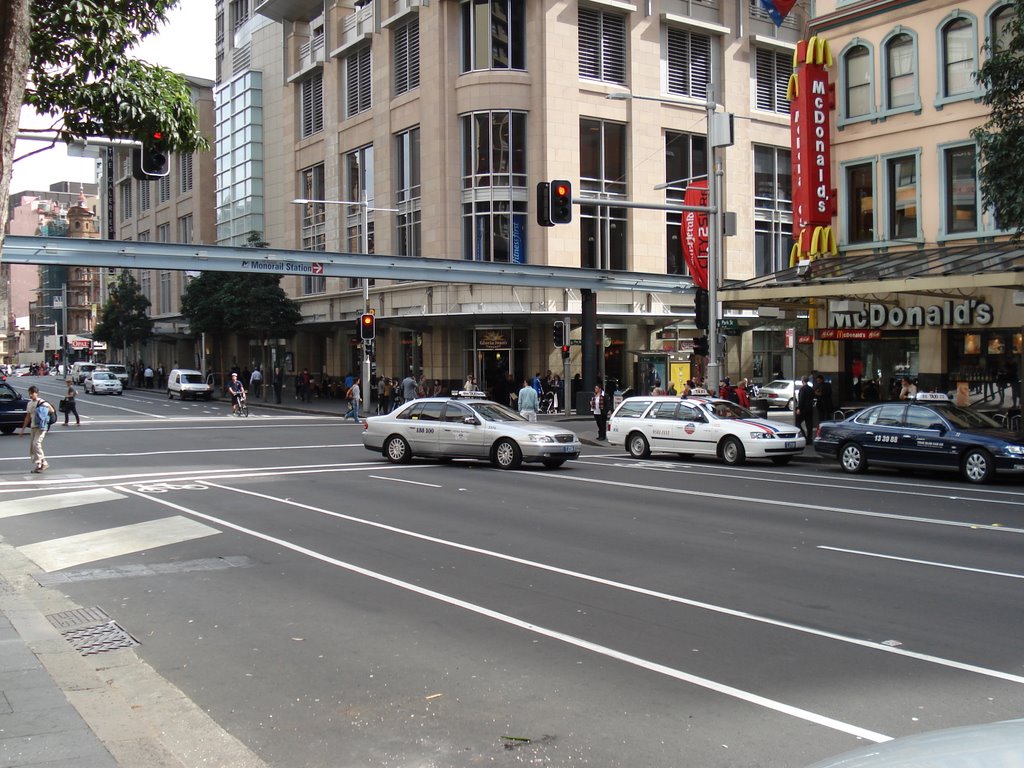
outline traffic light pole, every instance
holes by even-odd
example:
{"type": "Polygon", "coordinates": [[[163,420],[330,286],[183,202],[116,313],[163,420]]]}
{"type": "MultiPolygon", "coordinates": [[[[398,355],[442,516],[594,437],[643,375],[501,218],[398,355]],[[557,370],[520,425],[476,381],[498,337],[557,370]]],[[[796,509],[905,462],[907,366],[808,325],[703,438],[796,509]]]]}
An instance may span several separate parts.
{"type": "MultiPolygon", "coordinates": [[[[562,393],[564,412],[566,416],[572,416],[572,405],[571,379],[570,381],[571,369],[570,358],[567,354],[563,359],[562,393]]],[[[567,314],[564,318],[565,340],[565,344],[571,347],[570,318],[567,314]]]]}
{"type": "MultiPolygon", "coordinates": [[[[362,385],[361,389],[362,401],[362,410],[365,415],[369,415],[371,406],[372,395],[370,382],[371,374],[370,345],[363,340],[362,385]]],[[[362,252],[367,255],[369,254],[368,224],[369,220],[369,202],[364,188],[361,206],[362,210],[362,252]]],[[[369,278],[362,278],[364,313],[369,313],[369,278]]],[[[375,344],[375,337],[372,343],[375,344]]]]}

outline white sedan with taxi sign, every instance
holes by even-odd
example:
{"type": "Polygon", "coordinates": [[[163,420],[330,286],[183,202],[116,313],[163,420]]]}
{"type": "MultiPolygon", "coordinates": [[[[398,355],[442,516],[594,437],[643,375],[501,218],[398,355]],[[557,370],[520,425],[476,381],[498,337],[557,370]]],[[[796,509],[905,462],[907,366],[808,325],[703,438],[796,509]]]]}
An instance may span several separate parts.
{"type": "Polygon", "coordinates": [[[741,464],[748,459],[769,459],[777,465],[784,465],[805,449],[806,441],[798,428],[793,425],[756,417],[748,410],[727,400],[705,396],[703,391],[695,390],[691,397],[653,396],[628,398],[621,403],[608,421],[607,436],[610,444],[624,446],[634,458],[647,458],[653,453],[674,453],[686,458],[696,455],[714,456],[731,465],[741,464]]]}
{"type": "Polygon", "coordinates": [[[509,408],[489,400],[481,392],[459,392],[450,397],[421,398],[405,403],[389,414],[368,417],[364,420],[363,443],[368,450],[381,453],[391,463],[408,463],[414,456],[445,459],[483,459],[502,469],[515,469],[525,462],[538,462],[549,468],[555,468],[580,455],[581,443],[576,433],[557,424],[532,422],[509,408]]]}

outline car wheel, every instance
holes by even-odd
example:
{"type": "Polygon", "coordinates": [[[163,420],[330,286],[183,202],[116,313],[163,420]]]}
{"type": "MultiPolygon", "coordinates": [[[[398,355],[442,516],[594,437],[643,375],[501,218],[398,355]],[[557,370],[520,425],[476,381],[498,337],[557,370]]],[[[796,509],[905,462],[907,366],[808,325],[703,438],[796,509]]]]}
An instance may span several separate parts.
{"type": "Polygon", "coordinates": [[[848,442],[841,447],[839,453],[840,464],[842,469],[848,473],[855,474],[864,472],[868,466],[861,446],[853,442],[848,442]]]}
{"type": "Polygon", "coordinates": [[[16,429],[14,426],[4,426],[0,428],[0,433],[6,435],[10,435],[14,433],[16,429]]]}
{"type": "Polygon", "coordinates": [[[745,459],[745,451],[741,442],[736,438],[731,436],[725,438],[720,445],[720,454],[723,461],[729,465],[739,465],[744,463],[745,459]]]}
{"type": "Polygon", "coordinates": [[[521,463],[522,457],[521,452],[517,444],[513,441],[506,438],[498,441],[493,448],[492,457],[492,461],[495,466],[501,469],[513,469],[518,468],[521,463]]]}
{"type": "Polygon", "coordinates": [[[395,464],[405,464],[411,461],[412,455],[410,447],[406,440],[400,436],[391,436],[385,443],[384,448],[384,454],[388,461],[395,464]]]}
{"type": "Polygon", "coordinates": [[[792,460],[792,456],[780,456],[778,457],[772,457],[771,460],[772,463],[777,466],[784,466],[789,464],[792,460]]]}
{"type": "Polygon", "coordinates": [[[790,398],[787,402],[785,408],[788,411],[795,411],[795,398],[790,398]]]}
{"type": "Polygon", "coordinates": [[[961,465],[961,471],[963,478],[969,482],[980,484],[990,481],[994,471],[992,458],[990,454],[984,450],[976,448],[972,448],[965,453],[961,465]]]}
{"type": "Polygon", "coordinates": [[[642,459],[647,459],[650,455],[650,447],[648,442],[644,435],[638,432],[634,432],[629,435],[627,442],[627,447],[628,451],[633,458],[642,459]]]}
{"type": "Polygon", "coordinates": [[[167,398],[170,400],[174,399],[173,398],[173,393],[169,388],[167,391],[167,398]]]}
{"type": "Polygon", "coordinates": [[[543,464],[546,468],[550,469],[554,469],[560,467],[566,462],[566,458],[551,458],[543,460],[543,464]]]}

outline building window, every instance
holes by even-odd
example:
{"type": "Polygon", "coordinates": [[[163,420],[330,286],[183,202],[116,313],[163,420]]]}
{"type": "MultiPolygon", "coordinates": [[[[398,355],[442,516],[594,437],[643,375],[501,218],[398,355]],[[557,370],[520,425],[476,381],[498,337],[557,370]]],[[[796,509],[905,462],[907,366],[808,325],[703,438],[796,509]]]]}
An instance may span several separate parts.
{"type": "Polygon", "coordinates": [[[140,181],[138,183],[138,208],[140,213],[147,211],[151,208],[151,202],[150,181],[140,181]]]}
{"type": "Polygon", "coordinates": [[[231,25],[231,30],[237,30],[242,24],[248,20],[249,16],[249,0],[230,0],[229,9],[231,25]]]}
{"type": "Polygon", "coordinates": [[[193,153],[183,153],[178,155],[179,189],[179,194],[189,193],[193,188],[193,153]]]}
{"type": "Polygon", "coordinates": [[[462,184],[463,258],[467,260],[515,263],[527,263],[525,238],[528,194],[526,171],[526,113],[511,111],[493,111],[461,116],[462,154],[462,184]]]}
{"type": "MultiPolygon", "coordinates": [[[[665,163],[666,201],[673,204],[682,204],[686,188],[691,180],[706,179],[708,164],[706,136],[699,134],[669,132],[665,133],[665,163]]],[[[689,273],[682,251],[681,228],[682,215],[677,212],[666,212],[667,237],[666,270],[668,274],[684,275],[689,273]]]]}
{"type": "Polygon", "coordinates": [[[946,234],[953,234],[979,231],[979,215],[976,149],[974,145],[963,145],[944,149],[944,188],[946,212],[946,234]]]}
{"type": "Polygon", "coordinates": [[[171,312],[171,272],[166,270],[161,270],[159,274],[159,306],[157,310],[160,313],[166,314],[171,312]]]}
{"type": "Polygon", "coordinates": [[[141,294],[152,304],[151,274],[151,270],[142,270],[139,274],[139,285],[141,294]]]}
{"type": "Polygon", "coordinates": [[[667,70],[667,89],[669,94],[706,100],[707,86],[711,76],[711,38],[706,35],[697,34],[687,30],[670,27],[667,30],[666,60],[667,70]]]}
{"type": "Polygon", "coordinates": [[[398,246],[398,254],[402,256],[417,257],[421,256],[421,211],[420,128],[415,127],[396,136],[396,162],[397,180],[395,198],[398,211],[396,215],[398,246]]]}
{"type": "Polygon", "coordinates": [[[167,243],[171,242],[170,235],[170,226],[168,222],[157,226],[157,242],[163,243],[167,243]]]}
{"type": "MultiPolygon", "coordinates": [[[[374,231],[374,204],[375,200],[374,177],[374,153],[372,145],[367,145],[343,156],[343,166],[347,201],[365,201],[366,205],[350,205],[344,207],[344,237],[348,250],[355,253],[370,254],[375,253],[374,231]]],[[[349,286],[353,288],[361,286],[361,279],[350,277],[349,286]]],[[[374,284],[374,280],[370,279],[369,284],[374,284]]]]}
{"type": "Polygon", "coordinates": [[[886,109],[892,110],[915,105],[917,101],[915,79],[915,51],[914,40],[909,34],[901,33],[891,38],[886,45],[886,109]]]}
{"type": "Polygon", "coordinates": [[[262,74],[256,71],[247,71],[217,90],[215,160],[216,198],[216,243],[221,245],[245,246],[249,232],[265,232],[263,178],[263,109],[262,74]]]}
{"type": "Polygon", "coordinates": [[[169,176],[164,176],[157,180],[158,203],[164,203],[170,201],[170,191],[171,185],[169,176]]]}
{"type": "MultiPolygon", "coordinates": [[[[586,118],[580,118],[580,197],[594,196],[625,199],[627,194],[626,141],[626,125],[586,118]]],[[[625,208],[587,205],[580,205],[581,248],[581,268],[623,270],[628,269],[627,245],[627,212],[625,208]]]]}
{"type": "Polygon", "coordinates": [[[583,7],[579,7],[578,15],[579,74],[581,78],[621,84],[626,84],[626,21],[623,15],[599,11],[583,7]]]}
{"type": "Polygon", "coordinates": [[[892,240],[915,239],[920,236],[918,228],[918,203],[917,158],[913,156],[904,156],[887,159],[886,164],[886,176],[888,211],[888,238],[892,240]]]}
{"type": "Polygon", "coordinates": [[[136,238],[138,242],[151,242],[150,231],[146,229],[145,231],[139,232],[136,238]]]}
{"type": "Polygon", "coordinates": [[[973,75],[977,68],[975,58],[974,27],[970,20],[959,16],[943,27],[941,36],[942,76],[942,95],[946,98],[973,94],[974,89],[973,75]]]}
{"type": "Polygon", "coordinates": [[[120,183],[120,193],[121,221],[132,218],[133,214],[133,194],[132,183],[129,179],[120,183]]]}
{"type": "Polygon", "coordinates": [[[790,76],[793,70],[792,55],[764,49],[756,49],[756,96],[755,105],[757,109],[789,115],[790,108],[787,93],[790,76]]]}
{"type": "Polygon", "coordinates": [[[323,118],[323,79],[321,71],[317,71],[310,77],[302,81],[300,87],[301,111],[300,138],[307,138],[323,130],[324,125],[323,118]]]}
{"type": "Polygon", "coordinates": [[[364,46],[345,58],[345,69],[346,117],[351,117],[367,110],[372,106],[372,87],[371,50],[370,46],[364,46]]]}
{"type": "Polygon", "coordinates": [[[846,167],[847,233],[847,243],[871,243],[874,239],[874,189],[873,166],[870,162],[846,167]]]}
{"type": "Polygon", "coordinates": [[[990,17],[990,54],[1008,50],[1012,39],[1012,29],[1010,25],[1014,17],[1015,11],[1013,5],[1007,4],[997,9],[990,17]]]}
{"type": "Polygon", "coordinates": [[[759,276],[773,273],[789,267],[789,261],[793,242],[791,154],[789,149],[754,145],[755,274],[759,276]]]}
{"type": "Polygon", "coordinates": [[[178,242],[187,244],[193,242],[194,231],[193,218],[192,213],[178,218],[178,242]]]}
{"type": "Polygon", "coordinates": [[[325,234],[326,204],[323,202],[326,198],[325,176],[324,165],[320,164],[300,171],[300,197],[310,202],[302,203],[301,238],[301,246],[303,250],[316,251],[324,251],[326,247],[325,234]]]}
{"type": "Polygon", "coordinates": [[[525,70],[525,0],[463,0],[461,7],[462,59],[462,72],[491,69],[525,70]]]}
{"type": "Polygon", "coordinates": [[[420,84],[420,62],[418,17],[414,17],[411,21],[395,29],[393,33],[393,46],[394,92],[396,96],[403,94],[418,88],[420,84]]]}
{"type": "Polygon", "coordinates": [[[844,58],[844,69],[846,89],[845,98],[845,118],[855,118],[871,114],[872,110],[871,76],[872,68],[870,50],[865,46],[859,45],[849,49],[844,58]]]}

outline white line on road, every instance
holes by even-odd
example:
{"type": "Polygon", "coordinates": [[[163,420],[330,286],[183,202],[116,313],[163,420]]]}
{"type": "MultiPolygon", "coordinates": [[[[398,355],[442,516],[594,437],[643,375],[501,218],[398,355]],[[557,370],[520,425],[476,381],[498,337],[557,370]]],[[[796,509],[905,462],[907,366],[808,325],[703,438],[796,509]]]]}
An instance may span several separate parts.
{"type": "Polygon", "coordinates": [[[190,509],[161,498],[139,493],[129,488],[119,488],[123,492],[137,495],[148,500],[287,549],[316,560],[438,601],[530,632],[737,699],[764,708],[877,743],[892,740],[889,736],[790,705],[747,691],[644,659],[571,635],[551,629],[472,603],[340,560],[291,542],[190,509]]]}
{"type": "Polygon", "coordinates": [[[1024,574],[1020,574],[968,567],[951,564],[870,552],[820,545],[818,549],[882,559],[943,568],[1016,579],[1024,579],[1024,574]]]}
{"type": "MultiPolygon", "coordinates": [[[[66,459],[71,458],[94,458],[98,457],[109,458],[128,458],[158,455],[202,454],[209,453],[223,454],[224,448],[200,448],[196,449],[139,451],[112,453],[76,453],[56,454],[48,451],[48,458],[66,459]]],[[[359,443],[351,443],[335,444],[314,444],[291,446],[242,447],[231,447],[232,455],[248,452],[276,452],[298,450],[319,450],[354,447],[362,445],[359,443]]],[[[22,455],[17,457],[0,457],[0,461],[26,461],[22,455]]]]}
{"type": "Polygon", "coordinates": [[[426,483],[402,479],[400,478],[369,475],[368,477],[373,479],[386,480],[394,482],[403,483],[421,486],[437,488],[442,488],[443,486],[439,484],[426,483]]]}
{"type": "Polygon", "coordinates": [[[95,488],[85,490],[19,499],[8,500],[0,509],[0,518],[7,518],[40,512],[44,512],[81,506],[125,498],[123,495],[107,489],[95,488]]]}

